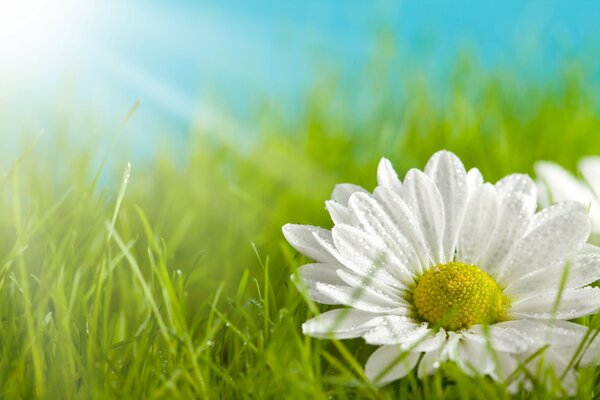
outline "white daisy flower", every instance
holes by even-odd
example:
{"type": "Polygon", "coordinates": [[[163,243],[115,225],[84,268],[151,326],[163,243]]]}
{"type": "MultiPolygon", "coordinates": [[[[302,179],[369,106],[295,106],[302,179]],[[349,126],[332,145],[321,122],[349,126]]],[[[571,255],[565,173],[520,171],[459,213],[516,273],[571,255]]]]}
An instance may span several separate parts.
{"type": "Polygon", "coordinates": [[[589,213],[592,223],[592,230],[595,235],[600,235],[600,156],[591,156],[580,160],[578,167],[583,179],[579,180],[569,172],[557,164],[545,161],[540,161],[536,163],[534,167],[538,177],[538,195],[540,203],[545,207],[555,202],[566,201],[577,201],[589,207],[589,213]]]}
{"type": "MultiPolygon", "coordinates": [[[[590,222],[585,207],[578,203],[560,203],[536,213],[536,185],[527,175],[509,175],[495,184],[485,183],[479,171],[474,168],[467,173],[457,156],[442,150],[430,158],[424,172],[412,168],[401,183],[388,160],[382,158],[377,171],[378,185],[372,194],[360,187],[349,184],[337,185],[326,205],[335,226],[330,230],[312,226],[287,224],[282,228],[286,239],[297,250],[316,262],[299,268],[296,281],[315,302],[347,306],[326,312],[304,323],[302,332],[317,338],[363,338],[367,343],[380,346],[370,357],[365,366],[366,376],[380,385],[403,377],[416,367],[419,377],[431,374],[445,362],[454,362],[467,374],[487,375],[501,382],[510,376],[525,376],[521,372],[528,369],[534,377],[541,366],[552,368],[570,394],[575,388],[576,376],[572,365],[596,364],[599,346],[595,342],[575,363],[571,362],[589,329],[568,320],[595,313],[600,307],[600,288],[587,286],[600,278],[600,248],[585,244],[590,232],[590,222]]],[[[514,389],[520,383],[512,379],[514,389]]]]}

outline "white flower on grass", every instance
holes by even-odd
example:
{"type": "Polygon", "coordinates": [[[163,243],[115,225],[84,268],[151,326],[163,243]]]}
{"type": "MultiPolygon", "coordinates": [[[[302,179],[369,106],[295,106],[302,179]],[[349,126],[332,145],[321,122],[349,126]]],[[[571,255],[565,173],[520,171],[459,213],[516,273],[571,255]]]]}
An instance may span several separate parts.
{"type": "Polygon", "coordinates": [[[566,201],[577,201],[589,207],[589,213],[592,223],[592,230],[596,235],[600,235],[600,156],[592,156],[584,158],[579,161],[578,168],[583,178],[582,181],[578,179],[569,172],[557,164],[545,161],[540,161],[536,163],[534,167],[538,177],[538,195],[540,203],[545,207],[555,202],[566,201]]]}
{"type": "MultiPolygon", "coordinates": [[[[514,388],[520,382],[513,377],[544,375],[537,369],[551,367],[569,393],[574,391],[576,376],[572,366],[595,364],[597,352],[590,348],[572,364],[572,358],[589,331],[585,326],[566,321],[596,312],[600,307],[600,288],[586,286],[600,278],[600,248],[585,244],[590,232],[590,222],[584,206],[578,203],[560,203],[536,213],[536,185],[528,176],[519,174],[507,176],[495,184],[485,183],[479,171],[474,168],[467,173],[458,157],[448,151],[440,151],[431,157],[423,172],[412,168],[401,183],[388,160],[382,158],[377,171],[378,185],[372,194],[360,187],[349,184],[337,185],[326,205],[335,226],[330,230],[313,226],[288,224],[283,227],[284,236],[292,246],[316,262],[300,267],[296,281],[315,302],[348,306],[323,313],[303,324],[303,333],[319,338],[363,338],[367,343],[382,346],[370,356],[365,368],[367,376],[380,385],[403,377],[419,364],[417,374],[421,377],[434,372],[445,361],[456,363],[465,373],[487,375],[500,382],[510,376],[514,388]]],[[[600,348],[594,341],[594,350],[600,348]]]]}

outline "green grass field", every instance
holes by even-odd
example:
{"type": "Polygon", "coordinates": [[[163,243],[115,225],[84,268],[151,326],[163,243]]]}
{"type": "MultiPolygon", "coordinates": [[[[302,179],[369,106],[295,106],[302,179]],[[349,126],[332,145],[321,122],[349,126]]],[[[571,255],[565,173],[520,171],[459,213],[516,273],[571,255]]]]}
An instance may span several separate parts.
{"type": "MultiPolygon", "coordinates": [[[[128,183],[122,177],[129,155],[137,150],[115,143],[109,148],[70,142],[58,125],[38,141],[30,134],[20,155],[7,167],[0,182],[0,398],[17,399],[299,398],[316,399],[345,398],[511,398],[504,387],[484,378],[467,378],[450,364],[424,382],[414,375],[377,389],[364,376],[363,365],[374,348],[359,340],[340,341],[311,339],[302,335],[300,324],[326,308],[306,300],[290,281],[290,275],[305,261],[284,240],[280,227],[287,222],[332,226],[323,205],[337,182],[350,182],[374,189],[376,165],[382,155],[390,159],[401,174],[411,167],[420,167],[435,150],[446,148],[460,156],[467,168],[477,166],[492,183],[509,172],[531,172],[534,160],[555,160],[573,171],[579,157],[600,152],[600,111],[594,87],[588,86],[585,70],[575,64],[543,81],[522,79],[501,71],[487,72],[473,65],[456,67],[450,84],[442,93],[421,84],[406,85],[401,97],[375,85],[366,91],[372,98],[372,110],[358,110],[335,85],[316,88],[292,123],[273,106],[266,105],[254,121],[259,135],[239,146],[236,138],[217,132],[192,132],[184,140],[184,150],[169,150],[169,146],[133,163],[128,183]]],[[[580,370],[578,399],[598,398],[600,379],[597,369],[580,370]]],[[[545,398],[562,395],[558,386],[536,385],[532,393],[520,393],[515,398],[545,398]]],[[[107,138],[117,134],[116,130],[105,132],[107,138]]]]}

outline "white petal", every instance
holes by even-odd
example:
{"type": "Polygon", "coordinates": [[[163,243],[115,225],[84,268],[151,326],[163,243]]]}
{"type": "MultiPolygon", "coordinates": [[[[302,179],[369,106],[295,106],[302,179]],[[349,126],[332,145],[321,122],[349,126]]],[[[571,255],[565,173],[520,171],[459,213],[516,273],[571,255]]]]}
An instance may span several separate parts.
{"type": "Polygon", "coordinates": [[[429,160],[425,168],[426,174],[430,177],[437,187],[441,196],[443,203],[445,223],[444,226],[443,245],[445,260],[453,260],[459,232],[462,222],[468,194],[467,179],[466,172],[462,163],[458,157],[452,153],[447,151],[438,151],[429,160]]]}
{"type": "Polygon", "coordinates": [[[467,176],[467,181],[468,191],[469,195],[470,195],[480,188],[483,184],[483,177],[480,171],[476,168],[472,168],[468,171],[467,176]]]}
{"type": "Polygon", "coordinates": [[[582,159],[579,163],[579,168],[581,172],[588,184],[592,189],[596,196],[596,198],[600,198],[600,156],[590,156],[582,159]]]}
{"type": "Polygon", "coordinates": [[[345,269],[338,269],[336,272],[338,277],[347,285],[354,288],[359,288],[362,290],[367,290],[393,298],[397,301],[408,306],[408,303],[403,298],[406,292],[404,290],[392,287],[378,281],[370,277],[358,275],[352,271],[345,269]]]}
{"type": "Polygon", "coordinates": [[[384,187],[377,187],[374,192],[374,198],[378,200],[384,207],[397,227],[410,243],[421,264],[413,266],[412,270],[419,274],[426,268],[430,266],[432,258],[429,250],[421,232],[420,226],[418,221],[414,214],[401,196],[389,189],[384,187]]]}
{"type": "Polygon", "coordinates": [[[523,336],[521,332],[514,328],[509,326],[504,326],[497,324],[492,325],[475,325],[463,333],[464,337],[470,340],[484,344],[490,347],[495,351],[499,352],[514,353],[521,353],[527,350],[529,346],[529,342],[523,336]]]}
{"type": "Polygon", "coordinates": [[[544,208],[533,216],[524,234],[528,234],[558,216],[573,212],[586,213],[586,207],[580,203],[572,201],[563,201],[544,208]]]}
{"type": "Polygon", "coordinates": [[[401,187],[401,183],[390,161],[385,158],[382,158],[378,166],[377,173],[377,177],[378,185],[381,186],[390,188],[392,190],[399,192],[401,187]]]}
{"type": "Polygon", "coordinates": [[[586,205],[591,201],[592,195],[591,191],[583,185],[570,173],[560,166],[552,162],[540,161],[534,164],[534,168],[538,176],[546,185],[552,202],[558,202],[572,200],[582,203],[586,205]]]}
{"type": "Polygon", "coordinates": [[[592,157],[587,157],[581,160],[579,164],[579,167],[588,184],[591,188],[594,195],[591,199],[589,203],[585,203],[586,206],[589,205],[589,215],[592,220],[594,232],[600,234],[600,156],[596,156],[592,157]]]}
{"type": "Polygon", "coordinates": [[[500,201],[500,209],[499,218],[495,228],[491,236],[481,261],[481,267],[492,274],[502,269],[507,256],[514,244],[517,238],[521,237],[527,226],[536,208],[536,188],[534,183],[527,175],[517,174],[513,174],[502,179],[495,185],[500,201]]]}
{"type": "Polygon", "coordinates": [[[493,185],[486,183],[478,188],[471,196],[468,202],[459,238],[458,251],[458,259],[463,262],[478,265],[481,254],[487,243],[494,229],[498,219],[499,207],[499,200],[493,185]]]}
{"type": "Polygon", "coordinates": [[[326,207],[329,213],[334,224],[342,224],[355,225],[354,219],[352,215],[346,206],[342,205],[339,203],[329,199],[326,203],[326,207]]]}
{"type": "Polygon", "coordinates": [[[400,315],[407,315],[411,312],[404,306],[404,302],[382,294],[375,293],[371,290],[365,290],[361,288],[354,288],[346,286],[341,286],[316,282],[315,285],[316,290],[320,291],[323,295],[327,296],[338,304],[344,305],[361,310],[376,313],[386,313],[400,315]]]}
{"type": "Polygon", "coordinates": [[[536,185],[538,196],[538,200],[539,204],[543,207],[547,207],[552,204],[552,202],[550,198],[550,194],[547,187],[545,183],[539,180],[537,182],[536,180],[536,185]]]}
{"type": "Polygon", "coordinates": [[[533,272],[547,267],[555,263],[567,260],[567,257],[586,241],[589,236],[591,228],[589,218],[585,213],[574,211],[565,211],[563,207],[554,206],[547,209],[543,222],[537,223],[537,227],[532,230],[516,243],[508,259],[505,267],[498,276],[499,283],[507,284],[533,272]],[[550,211],[555,207],[560,209],[555,212],[550,211]]]}
{"type": "Polygon", "coordinates": [[[357,192],[361,192],[368,193],[367,190],[357,185],[346,183],[342,184],[337,184],[334,189],[331,195],[331,200],[335,201],[344,206],[347,206],[349,198],[353,194],[357,192]]]}
{"type": "Polygon", "coordinates": [[[513,302],[509,313],[509,317],[520,318],[543,319],[572,319],[591,314],[600,309],[600,288],[584,287],[584,288],[565,290],[562,294],[556,310],[553,310],[558,296],[554,293],[543,293],[526,299],[513,302]]]}
{"type": "MultiPolygon", "coordinates": [[[[404,236],[393,222],[391,218],[379,203],[368,195],[362,193],[358,193],[353,195],[349,201],[349,207],[355,218],[368,233],[376,236],[382,240],[390,253],[394,254],[407,272],[415,272],[412,266],[419,265],[419,260],[408,240],[404,236]]],[[[395,274],[391,271],[392,275],[395,274]]]]}
{"type": "Polygon", "coordinates": [[[345,266],[361,275],[377,279],[391,286],[397,287],[410,284],[414,282],[411,275],[401,261],[390,251],[382,240],[373,235],[370,235],[356,228],[346,225],[336,225],[333,229],[333,237],[335,245],[343,259],[345,266]]]}
{"type": "Polygon", "coordinates": [[[368,360],[365,367],[365,373],[370,380],[379,385],[384,385],[390,382],[401,378],[407,375],[415,366],[419,358],[420,353],[408,353],[404,352],[397,346],[392,345],[390,346],[382,346],[373,353],[368,360]]]}
{"type": "Polygon", "coordinates": [[[494,325],[499,328],[510,328],[522,333],[520,335],[530,341],[530,348],[537,350],[547,344],[554,346],[578,346],[582,341],[586,333],[589,328],[572,322],[557,320],[549,322],[547,321],[525,320],[515,320],[511,321],[506,321],[494,325]]]}
{"type": "Polygon", "coordinates": [[[428,248],[434,264],[444,264],[446,260],[443,249],[444,219],[444,210],[443,201],[439,191],[433,181],[426,175],[420,171],[412,168],[406,175],[403,185],[403,198],[414,214],[419,224],[419,227],[428,248]]]}
{"type": "Polygon", "coordinates": [[[551,348],[549,348],[541,354],[530,361],[526,366],[531,375],[537,379],[541,379],[545,381],[541,383],[546,385],[549,389],[553,387],[559,378],[561,378],[560,383],[569,396],[573,396],[576,391],[576,376],[572,368],[568,369],[569,365],[569,360],[551,348]]]}
{"type": "Polygon", "coordinates": [[[484,341],[474,340],[468,337],[466,337],[458,343],[457,350],[457,364],[463,372],[470,376],[481,375],[491,375],[495,369],[495,364],[493,354],[484,341]]]}
{"type": "Polygon", "coordinates": [[[400,316],[384,316],[382,322],[364,334],[363,337],[367,343],[377,345],[387,345],[396,344],[401,345],[404,349],[413,351],[409,347],[425,338],[429,334],[433,333],[425,324],[417,323],[408,317],[400,316]]]}
{"type": "Polygon", "coordinates": [[[427,375],[432,375],[441,365],[441,364],[449,359],[453,360],[457,360],[457,348],[459,341],[462,336],[453,332],[448,332],[446,340],[443,343],[439,348],[426,352],[421,360],[418,370],[418,376],[422,378],[427,375]]]}
{"type": "Polygon", "coordinates": [[[381,316],[378,314],[347,308],[329,311],[321,314],[316,317],[305,322],[302,326],[302,330],[304,334],[319,338],[332,338],[345,339],[359,337],[373,327],[380,323],[381,316]]]}
{"type": "Polygon", "coordinates": [[[411,323],[405,322],[404,325],[398,319],[407,317],[397,316],[386,316],[383,323],[373,328],[363,335],[363,337],[367,343],[377,345],[399,345],[403,350],[414,352],[429,352],[437,349],[444,344],[446,337],[445,333],[440,331],[435,333],[424,324],[411,323]]]}
{"type": "Polygon", "coordinates": [[[300,282],[296,281],[300,290],[306,289],[308,291],[308,295],[315,301],[325,304],[338,304],[337,301],[322,293],[317,289],[316,284],[318,282],[335,285],[344,285],[344,281],[337,275],[336,271],[339,267],[339,265],[326,264],[317,263],[315,264],[308,264],[303,266],[298,269],[297,274],[300,282]]]}
{"type": "Polygon", "coordinates": [[[331,240],[331,232],[325,229],[319,227],[307,225],[285,224],[282,229],[285,238],[296,250],[312,259],[323,263],[334,264],[338,264],[340,263],[315,239],[314,232],[325,238],[331,240]]]}
{"type": "Polygon", "coordinates": [[[564,289],[571,289],[585,286],[594,282],[600,279],[600,252],[577,253],[572,259],[568,260],[564,263],[558,263],[552,266],[534,272],[508,285],[504,290],[505,294],[512,297],[529,297],[538,293],[544,290],[555,293],[559,290],[562,284],[564,289]]]}

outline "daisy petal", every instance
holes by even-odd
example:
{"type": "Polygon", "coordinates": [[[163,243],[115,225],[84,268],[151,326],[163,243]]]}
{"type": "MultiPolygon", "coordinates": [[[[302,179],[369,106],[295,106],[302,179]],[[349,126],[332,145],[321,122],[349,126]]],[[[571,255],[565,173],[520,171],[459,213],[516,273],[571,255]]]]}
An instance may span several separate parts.
{"type": "Polygon", "coordinates": [[[389,189],[384,187],[377,187],[374,192],[374,197],[385,209],[405,238],[410,242],[415,253],[419,257],[420,265],[415,265],[412,269],[418,273],[422,273],[424,268],[428,267],[431,263],[431,256],[421,232],[419,224],[414,214],[401,196],[389,189]]]}
{"type": "Polygon", "coordinates": [[[498,323],[495,326],[499,328],[509,328],[518,331],[532,343],[532,348],[536,350],[546,344],[554,346],[579,346],[589,328],[581,325],[566,321],[557,320],[550,323],[546,321],[524,320],[513,320],[498,323]]]}
{"type": "Polygon", "coordinates": [[[600,199],[600,156],[593,156],[584,158],[579,162],[579,168],[582,174],[592,189],[596,196],[596,197],[600,199]]]}
{"type": "Polygon", "coordinates": [[[458,243],[458,258],[465,263],[478,264],[482,251],[485,247],[495,226],[498,218],[499,202],[494,186],[488,183],[479,187],[473,194],[468,201],[458,243]]]}
{"type": "MultiPolygon", "coordinates": [[[[589,236],[591,229],[589,217],[581,212],[563,211],[562,207],[557,207],[562,209],[554,213],[550,211],[546,213],[546,218],[535,228],[516,243],[508,259],[505,267],[500,274],[499,282],[507,284],[533,272],[547,267],[552,264],[566,260],[570,253],[585,242],[589,236]]],[[[547,210],[554,208],[550,206],[547,210]]]]}
{"type": "Polygon", "coordinates": [[[346,286],[328,284],[320,282],[315,282],[315,289],[332,299],[337,304],[345,305],[351,307],[361,310],[376,313],[384,313],[400,315],[405,315],[409,314],[409,309],[405,307],[403,302],[390,296],[381,293],[377,293],[372,290],[363,290],[363,288],[354,288],[346,286]]]}
{"type": "Polygon", "coordinates": [[[367,232],[378,237],[382,240],[389,251],[395,255],[403,266],[409,271],[408,267],[419,263],[418,258],[409,242],[392,221],[391,218],[377,201],[366,194],[358,193],[351,197],[349,204],[349,208],[352,212],[355,218],[367,232]]]}
{"type": "Polygon", "coordinates": [[[540,161],[533,165],[537,175],[547,186],[552,202],[558,202],[572,200],[579,202],[586,205],[590,202],[592,195],[591,191],[577,181],[573,175],[560,166],[552,162],[540,161]]]}
{"type": "Polygon", "coordinates": [[[496,324],[491,326],[483,325],[474,325],[469,330],[464,332],[464,337],[472,341],[478,342],[490,347],[495,351],[499,352],[514,353],[521,353],[529,348],[529,343],[526,339],[522,337],[522,333],[512,327],[506,326],[506,327],[496,324]]]}
{"type": "Polygon", "coordinates": [[[482,375],[489,375],[493,373],[495,369],[495,364],[493,356],[485,341],[474,340],[468,337],[464,337],[459,343],[457,347],[457,359],[456,361],[461,370],[469,376],[482,375]]]}
{"type": "Polygon", "coordinates": [[[329,338],[334,337],[340,339],[345,339],[359,337],[381,321],[381,316],[378,314],[347,308],[329,311],[321,314],[316,317],[305,322],[302,326],[303,333],[317,338],[329,338]]]}
{"type": "Polygon", "coordinates": [[[502,269],[507,255],[513,246],[517,238],[522,235],[534,213],[537,204],[535,183],[526,175],[518,174],[514,174],[506,177],[497,182],[495,186],[500,200],[500,207],[499,218],[494,230],[492,233],[485,251],[480,262],[480,266],[493,275],[502,269]]]}
{"type": "Polygon", "coordinates": [[[600,248],[598,252],[580,253],[564,263],[558,263],[550,267],[538,270],[522,278],[511,283],[504,289],[504,293],[510,296],[530,297],[544,290],[548,290],[557,293],[562,283],[564,289],[570,289],[582,287],[592,283],[600,279],[600,248]]]}
{"type": "Polygon", "coordinates": [[[367,343],[377,345],[386,345],[397,344],[402,346],[406,350],[411,350],[410,346],[417,343],[433,333],[425,324],[416,323],[410,318],[402,316],[385,316],[379,324],[364,334],[363,337],[367,343]]]}
{"type": "Polygon", "coordinates": [[[445,260],[452,260],[453,258],[460,228],[463,218],[468,192],[466,172],[462,163],[458,157],[452,153],[447,151],[439,151],[430,158],[425,168],[425,172],[432,180],[437,187],[442,198],[445,223],[444,222],[443,248],[445,260]]]}
{"type": "Polygon", "coordinates": [[[378,385],[385,385],[385,384],[405,376],[414,368],[419,358],[420,353],[407,353],[401,350],[399,346],[389,345],[391,346],[382,346],[373,353],[368,360],[365,367],[365,373],[369,379],[378,385]]]}
{"type": "Polygon", "coordinates": [[[454,332],[448,332],[447,338],[439,348],[426,352],[420,362],[418,370],[418,376],[422,378],[427,375],[433,374],[441,365],[441,364],[449,359],[455,360],[457,356],[457,347],[462,335],[459,335],[454,332]]]}
{"type": "Polygon", "coordinates": [[[394,191],[399,192],[401,188],[401,183],[390,161],[383,157],[380,161],[377,171],[377,180],[379,186],[387,187],[394,191]]]}
{"type": "Polygon", "coordinates": [[[536,295],[526,299],[513,302],[508,316],[516,318],[545,319],[572,319],[595,313],[600,307],[600,288],[588,287],[566,290],[563,292],[558,305],[554,311],[557,294],[553,293],[544,293],[536,295]]]}
{"type": "Polygon", "coordinates": [[[339,267],[339,265],[326,264],[317,263],[315,264],[308,264],[303,266],[298,269],[297,274],[300,282],[296,281],[300,290],[304,289],[308,290],[308,295],[315,301],[324,304],[338,304],[337,301],[324,294],[316,288],[316,283],[318,282],[335,285],[344,285],[344,281],[339,277],[336,271],[339,267]]]}
{"type": "Polygon", "coordinates": [[[439,191],[433,181],[421,171],[412,168],[406,175],[403,185],[403,198],[409,206],[414,214],[419,224],[419,227],[427,246],[430,250],[430,255],[434,264],[440,264],[446,262],[446,260],[443,249],[444,223],[444,210],[443,201],[439,191]]]}
{"type": "Polygon", "coordinates": [[[476,168],[472,168],[468,171],[467,176],[467,183],[469,196],[482,186],[484,182],[483,177],[480,171],[476,168]]]}
{"type": "Polygon", "coordinates": [[[378,279],[393,286],[406,285],[410,284],[414,282],[412,276],[401,261],[390,251],[382,240],[373,235],[370,235],[356,228],[346,225],[337,225],[332,229],[334,243],[344,261],[344,265],[363,276],[378,279]]]}
{"type": "Polygon", "coordinates": [[[331,200],[327,200],[325,203],[327,209],[334,224],[342,224],[355,225],[354,219],[347,207],[335,201],[331,200]]]}
{"type": "Polygon", "coordinates": [[[368,193],[367,190],[357,185],[346,183],[342,184],[337,184],[334,189],[331,195],[331,200],[332,200],[346,207],[349,199],[351,195],[357,192],[361,192],[368,193]]]}
{"type": "Polygon", "coordinates": [[[325,238],[329,238],[331,240],[332,235],[330,231],[319,227],[307,225],[285,224],[282,229],[285,238],[297,251],[316,261],[331,264],[338,264],[340,263],[315,239],[314,232],[325,238]]]}

